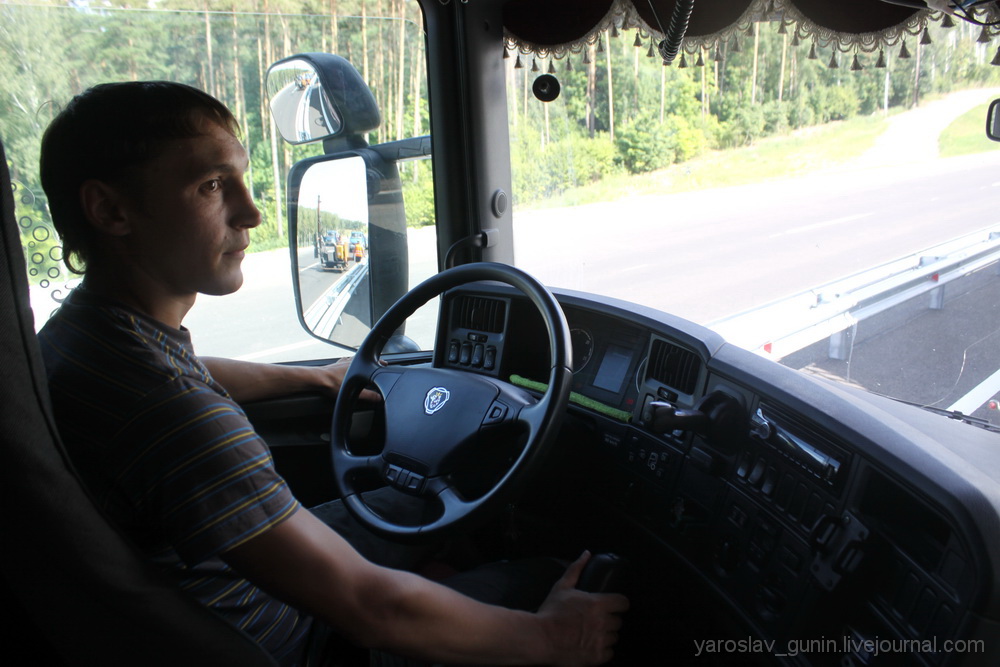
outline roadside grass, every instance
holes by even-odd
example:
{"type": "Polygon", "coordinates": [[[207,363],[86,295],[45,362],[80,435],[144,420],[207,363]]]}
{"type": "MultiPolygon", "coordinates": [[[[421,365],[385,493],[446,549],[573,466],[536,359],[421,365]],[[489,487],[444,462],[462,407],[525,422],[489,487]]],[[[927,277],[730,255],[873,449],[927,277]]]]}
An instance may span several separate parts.
{"type": "Polygon", "coordinates": [[[987,138],[985,132],[985,122],[989,104],[983,104],[972,109],[956,119],[939,135],[939,154],[942,158],[983,152],[1000,149],[1000,142],[994,142],[987,138]]]}
{"type": "Polygon", "coordinates": [[[586,186],[574,188],[541,201],[527,202],[526,206],[533,208],[562,207],[611,200],[630,195],[662,194],[749,184],[830,169],[859,156],[874,145],[876,139],[886,128],[887,120],[880,115],[860,118],[803,129],[784,136],[767,138],[747,147],[722,151],[712,151],[692,160],[647,174],[616,174],[586,186]]]}

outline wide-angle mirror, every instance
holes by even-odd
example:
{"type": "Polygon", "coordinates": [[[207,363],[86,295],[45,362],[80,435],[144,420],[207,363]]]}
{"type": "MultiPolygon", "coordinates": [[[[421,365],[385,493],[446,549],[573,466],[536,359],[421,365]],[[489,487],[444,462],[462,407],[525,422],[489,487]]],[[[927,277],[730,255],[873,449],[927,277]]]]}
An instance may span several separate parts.
{"type": "Polygon", "coordinates": [[[355,349],[365,337],[372,324],[368,254],[368,232],[369,220],[367,174],[364,159],[358,155],[311,162],[301,173],[290,217],[293,246],[292,258],[296,296],[302,323],[314,336],[355,349]]]}
{"type": "Polygon", "coordinates": [[[281,136],[290,144],[300,144],[344,136],[348,143],[380,125],[381,117],[373,94],[359,73],[349,61],[337,55],[325,53],[305,53],[280,60],[270,67],[266,76],[266,86],[272,116],[281,136]]]}
{"type": "Polygon", "coordinates": [[[320,82],[318,73],[312,65],[304,60],[295,58],[278,63],[268,71],[266,80],[271,111],[278,131],[285,140],[293,144],[306,143],[337,135],[343,127],[341,117],[330,101],[320,82]]]}

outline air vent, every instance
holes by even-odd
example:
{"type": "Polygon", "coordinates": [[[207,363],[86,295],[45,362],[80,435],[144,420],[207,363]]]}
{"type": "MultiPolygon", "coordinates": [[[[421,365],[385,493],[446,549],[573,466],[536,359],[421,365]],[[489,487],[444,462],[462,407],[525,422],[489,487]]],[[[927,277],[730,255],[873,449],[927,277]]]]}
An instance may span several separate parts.
{"type": "Polygon", "coordinates": [[[461,296],[454,305],[455,327],[470,329],[476,331],[492,333],[502,333],[505,324],[506,304],[503,300],[483,297],[461,296]]]}
{"type": "Polygon", "coordinates": [[[686,394],[692,394],[696,386],[700,370],[700,359],[693,352],[659,339],[654,339],[647,367],[647,379],[652,379],[686,394]]]}

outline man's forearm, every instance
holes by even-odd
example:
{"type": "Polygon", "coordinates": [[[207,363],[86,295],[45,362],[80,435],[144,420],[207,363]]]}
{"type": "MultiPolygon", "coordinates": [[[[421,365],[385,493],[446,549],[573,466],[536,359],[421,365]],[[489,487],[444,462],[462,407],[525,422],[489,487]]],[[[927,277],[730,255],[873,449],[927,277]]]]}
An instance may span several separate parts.
{"type": "Polygon", "coordinates": [[[618,615],[629,606],[622,596],[586,594],[574,588],[586,558],[581,558],[567,570],[536,614],[483,604],[416,575],[371,564],[308,511],[300,510],[278,525],[250,541],[225,553],[223,557],[233,568],[271,594],[319,618],[360,644],[436,662],[508,665],[527,664],[594,665],[609,660],[620,622],[618,615]]]}
{"type": "Polygon", "coordinates": [[[554,643],[546,630],[550,624],[539,615],[485,605],[411,573],[381,567],[367,562],[340,537],[307,511],[299,510],[285,521],[247,543],[226,553],[224,557],[237,571],[278,598],[319,617],[350,639],[362,645],[433,662],[465,664],[550,664],[554,643]]]}
{"type": "Polygon", "coordinates": [[[212,357],[202,357],[202,361],[212,375],[230,394],[238,402],[249,402],[303,392],[330,389],[325,383],[325,378],[321,367],[283,365],[259,363],[212,357]]]}
{"type": "Polygon", "coordinates": [[[552,642],[545,630],[545,623],[538,615],[479,603],[452,590],[408,573],[396,571],[382,571],[390,579],[381,592],[375,593],[369,586],[366,604],[359,605],[363,611],[353,619],[330,618],[326,620],[342,627],[346,624],[359,631],[361,643],[372,647],[429,661],[449,664],[486,664],[507,665],[552,663],[552,642]],[[372,616],[363,620],[357,616],[370,612],[372,616]]]}

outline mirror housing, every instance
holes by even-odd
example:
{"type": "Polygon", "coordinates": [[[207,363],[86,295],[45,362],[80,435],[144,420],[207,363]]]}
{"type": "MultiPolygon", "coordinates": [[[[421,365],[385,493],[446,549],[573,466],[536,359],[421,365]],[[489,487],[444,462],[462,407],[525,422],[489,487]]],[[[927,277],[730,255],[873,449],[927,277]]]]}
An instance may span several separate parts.
{"type": "Polygon", "coordinates": [[[294,145],[324,140],[327,153],[335,149],[368,145],[363,135],[381,125],[381,116],[373,94],[357,70],[345,59],[337,55],[324,53],[304,53],[279,60],[268,69],[266,76],[266,86],[271,113],[277,128],[284,140],[294,145]],[[327,145],[333,139],[339,140],[327,145]]]}
{"type": "MultiPolygon", "coordinates": [[[[385,159],[372,148],[360,148],[302,160],[294,165],[289,174],[288,207],[289,234],[294,292],[301,325],[313,336],[350,349],[358,347],[376,320],[408,290],[409,276],[406,223],[397,164],[385,159]],[[325,252],[326,238],[330,232],[338,233],[346,246],[342,263],[325,252]],[[351,231],[361,232],[368,247],[359,253],[350,252],[351,231]]],[[[385,351],[412,351],[416,348],[405,346],[385,351]]]]}
{"type": "Polygon", "coordinates": [[[994,99],[990,105],[988,110],[986,126],[986,133],[988,138],[994,141],[1000,141],[1000,99],[994,99]]]}
{"type": "Polygon", "coordinates": [[[289,201],[289,228],[292,253],[293,285],[301,323],[313,336],[355,349],[371,327],[370,299],[352,297],[369,295],[368,262],[351,247],[351,235],[368,231],[368,215],[367,178],[364,160],[357,156],[346,156],[314,162],[290,175],[290,188],[297,196],[289,201]]]}

